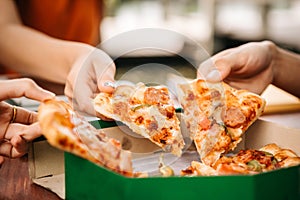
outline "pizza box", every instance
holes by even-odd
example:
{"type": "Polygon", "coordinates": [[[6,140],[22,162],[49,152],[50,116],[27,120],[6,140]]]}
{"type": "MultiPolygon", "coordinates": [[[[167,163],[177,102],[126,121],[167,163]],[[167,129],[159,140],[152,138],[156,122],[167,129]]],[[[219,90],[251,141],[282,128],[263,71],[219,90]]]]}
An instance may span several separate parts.
{"type": "MultiPolygon", "coordinates": [[[[164,156],[164,163],[172,167],[175,172],[185,168],[189,165],[191,160],[199,159],[193,148],[187,148],[182,157],[178,159],[170,154],[164,153],[155,145],[150,142],[146,139],[138,137],[129,131],[126,127],[114,122],[104,122],[99,120],[90,122],[97,128],[102,128],[109,136],[117,139],[121,142],[123,147],[133,152],[133,166],[136,171],[145,171],[149,172],[149,177],[141,178],[131,178],[123,176],[69,153],[56,150],[44,141],[37,141],[33,143],[30,155],[30,174],[34,182],[47,188],[58,194],[61,198],[72,199],[129,199],[131,200],[145,198],[154,199],[224,199],[222,198],[255,200],[266,199],[284,200],[289,199],[300,199],[300,166],[292,167],[255,175],[216,176],[204,177],[182,177],[178,176],[166,177],[157,176],[159,157],[164,156]]],[[[293,149],[300,156],[300,130],[283,127],[271,122],[261,120],[257,120],[248,130],[238,148],[259,148],[264,145],[270,143],[276,143],[281,147],[293,149]]]]}
{"type": "MultiPolygon", "coordinates": [[[[154,199],[223,199],[224,197],[232,199],[247,199],[251,200],[268,199],[300,199],[300,166],[254,175],[217,176],[211,177],[182,177],[178,176],[168,177],[163,177],[154,175],[144,178],[130,178],[123,176],[69,153],[65,153],[65,169],[66,195],[67,199],[122,199],[139,200],[143,198],[154,199]]],[[[258,120],[250,128],[247,132],[243,141],[239,148],[258,148],[268,143],[274,142],[283,147],[294,149],[300,156],[300,130],[284,128],[272,123],[258,120]]],[[[156,154],[158,148],[148,145],[131,142],[142,148],[143,152],[142,155],[133,152],[133,164],[137,160],[145,161],[142,163],[137,163],[135,167],[142,169],[143,166],[150,171],[156,169],[151,155],[156,154]]],[[[125,136],[127,142],[137,138],[132,137],[128,134],[124,133],[119,127],[113,127],[115,136],[122,142],[125,136]]],[[[170,159],[170,166],[178,167],[175,163],[179,161],[179,169],[184,166],[183,162],[187,160],[182,159],[170,159]]],[[[100,121],[95,121],[91,123],[98,128],[108,127],[100,121]]],[[[187,149],[183,157],[188,157],[192,153],[187,149]]],[[[186,162],[187,167],[191,162],[186,162]]],[[[158,160],[156,167],[158,170],[158,160]]]]}

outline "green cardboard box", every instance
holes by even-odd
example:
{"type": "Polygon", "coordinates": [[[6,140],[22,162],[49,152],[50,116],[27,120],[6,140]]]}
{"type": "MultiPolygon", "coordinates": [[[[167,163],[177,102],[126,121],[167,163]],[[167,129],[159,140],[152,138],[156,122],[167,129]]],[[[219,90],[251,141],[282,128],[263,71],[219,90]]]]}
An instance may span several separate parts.
{"type": "MultiPolygon", "coordinates": [[[[69,153],[65,153],[65,179],[66,199],[78,200],[87,199],[128,199],[132,200],[151,199],[208,199],[212,200],[225,199],[264,200],[268,199],[277,200],[300,200],[300,167],[298,166],[255,175],[216,176],[206,177],[182,177],[178,176],[170,177],[158,177],[156,176],[144,178],[130,178],[122,176],[102,167],[69,153]]],[[[300,130],[285,128],[269,122],[258,120],[249,128],[242,142],[238,148],[259,148],[265,144],[275,142],[281,147],[293,149],[300,156],[300,130]]],[[[126,134],[114,123],[103,123],[100,121],[91,122],[95,127],[104,129],[111,137],[114,137],[123,143],[125,141],[130,144],[128,149],[132,151],[134,155],[141,155],[137,159],[144,156],[148,156],[160,149],[147,140],[142,138],[131,137],[130,134],[126,134]]]]}

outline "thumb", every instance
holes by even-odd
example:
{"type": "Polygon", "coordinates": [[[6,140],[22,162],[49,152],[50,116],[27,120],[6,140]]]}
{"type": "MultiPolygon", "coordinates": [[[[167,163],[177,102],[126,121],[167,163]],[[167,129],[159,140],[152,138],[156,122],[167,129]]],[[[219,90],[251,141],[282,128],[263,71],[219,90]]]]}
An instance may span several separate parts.
{"type": "Polygon", "coordinates": [[[97,80],[97,82],[98,88],[100,92],[112,93],[114,90],[114,82],[115,82],[114,78],[116,69],[115,70],[115,65],[112,60],[112,62],[105,68],[107,69],[101,70],[98,74],[96,70],[97,80]]]}
{"type": "Polygon", "coordinates": [[[216,57],[210,60],[211,61],[206,61],[200,65],[197,75],[197,76],[202,78],[208,81],[213,82],[219,82],[223,80],[230,74],[231,70],[231,63],[229,58],[227,57],[229,56],[225,56],[218,58],[216,57]]]}
{"type": "Polygon", "coordinates": [[[99,88],[100,92],[111,93],[114,91],[115,86],[115,82],[113,78],[112,79],[106,78],[102,79],[98,82],[98,90],[99,88]]]}
{"type": "Polygon", "coordinates": [[[94,71],[93,71],[97,85],[98,90],[101,92],[113,93],[114,87],[108,86],[110,85],[105,84],[105,82],[109,82],[114,83],[114,78],[116,70],[116,68],[114,62],[111,58],[111,57],[101,50],[96,48],[90,56],[93,68],[94,71]]]}

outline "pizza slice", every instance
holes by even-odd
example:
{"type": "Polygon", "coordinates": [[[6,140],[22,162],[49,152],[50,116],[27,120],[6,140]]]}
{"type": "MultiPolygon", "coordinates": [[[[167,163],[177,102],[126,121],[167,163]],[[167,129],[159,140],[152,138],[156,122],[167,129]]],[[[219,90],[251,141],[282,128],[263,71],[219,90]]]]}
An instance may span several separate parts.
{"type": "Polygon", "coordinates": [[[110,94],[106,93],[101,93],[96,96],[94,100],[94,107],[98,115],[107,117],[123,123],[129,127],[134,132],[148,139],[166,151],[169,151],[178,156],[182,155],[182,150],[185,144],[180,131],[180,123],[176,115],[174,105],[171,100],[169,92],[167,88],[163,86],[146,86],[142,83],[139,83],[134,86],[124,85],[116,86],[114,93],[110,94]]]}
{"type": "Polygon", "coordinates": [[[245,174],[255,174],[274,170],[294,166],[300,165],[300,157],[296,153],[289,149],[285,149],[281,148],[276,144],[272,143],[265,146],[258,150],[250,149],[245,150],[241,150],[236,154],[229,156],[223,156],[212,166],[208,166],[202,163],[195,161],[192,162],[190,167],[186,169],[181,171],[181,175],[186,176],[211,176],[222,175],[245,174]]]}
{"type": "Polygon", "coordinates": [[[212,166],[220,157],[223,154],[233,150],[242,139],[242,136],[248,128],[263,112],[265,105],[265,100],[258,95],[244,90],[238,90],[231,87],[225,83],[210,83],[200,79],[196,79],[185,83],[178,84],[177,93],[178,99],[183,109],[183,118],[190,133],[190,137],[194,142],[202,162],[207,165],[212,166]]]}
{"type": "Polygon", "coordinates": [[[38,111],[38,118],[42,133],[51,145],[55,147],[75,154],[81,157],[119,173],[128,176],[133,176],[132,167],[131,152],[122,150],[121,145],[118,141],[112,138],[108,138],[104,132],[96,129],[87,121],[82,117],[73,111],[70,105],[63,101],[52,99],[51,100],[47,100],[40,105],[38,111]]]}

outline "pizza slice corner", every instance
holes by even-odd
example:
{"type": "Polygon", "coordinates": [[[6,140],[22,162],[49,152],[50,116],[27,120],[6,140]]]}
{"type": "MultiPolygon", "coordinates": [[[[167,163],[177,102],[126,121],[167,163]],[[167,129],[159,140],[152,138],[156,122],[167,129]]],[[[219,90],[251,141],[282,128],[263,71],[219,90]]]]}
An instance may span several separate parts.
{"type": "Polygon", "coordinates": [[[256,121],[263,112],[266,103],[264,99],[258,95],[245,90],[241,90],[235,89],[224,82],[218,83],[211,83],[201,79],[196,79],[184,83],[178,84],[178,99],[183,109],[183,117],[190,134],[191,139],[194,140],[195,145],[200,156],[201,161],[205,164],[211,166],[219,159],[221,155],[235,149],[238,143],[242,140],[242,136],[253,122],[256,121]]]}

